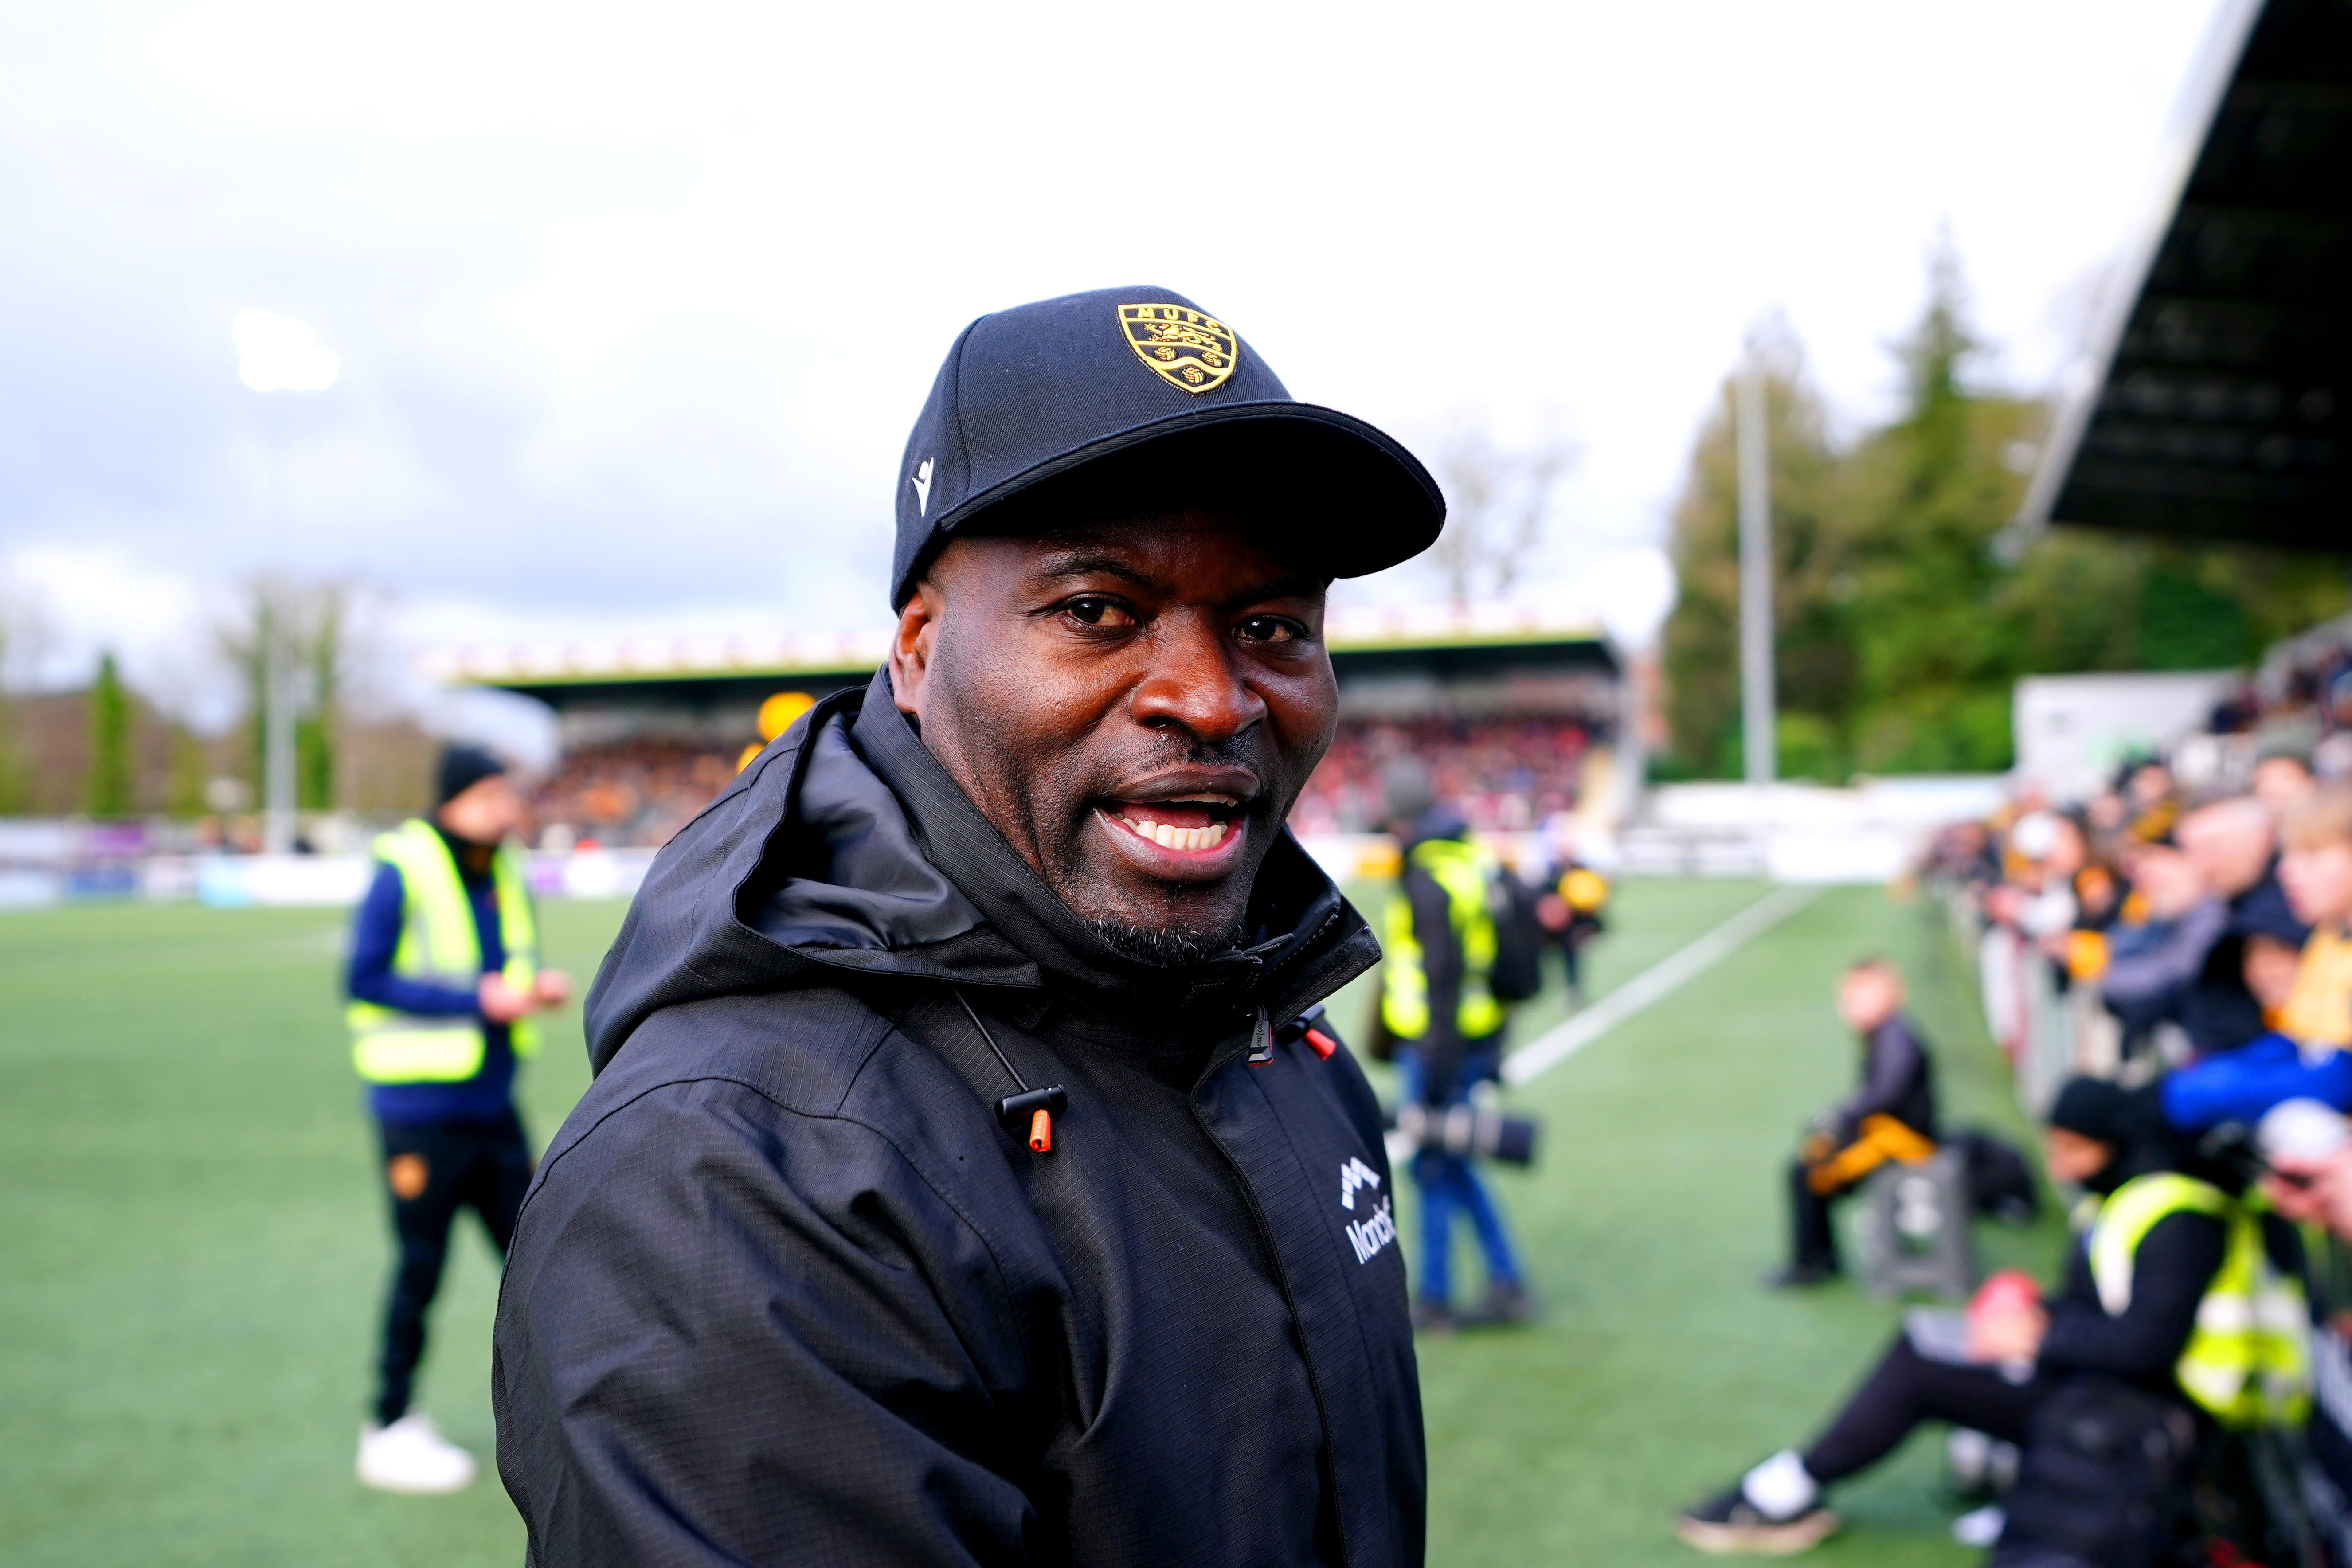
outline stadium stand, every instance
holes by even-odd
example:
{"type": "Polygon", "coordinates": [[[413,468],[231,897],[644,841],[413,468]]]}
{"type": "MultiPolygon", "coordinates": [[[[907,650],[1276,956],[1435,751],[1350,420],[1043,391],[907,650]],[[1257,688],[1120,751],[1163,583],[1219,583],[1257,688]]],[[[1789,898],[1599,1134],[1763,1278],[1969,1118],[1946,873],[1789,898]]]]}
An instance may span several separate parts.
{"type": "Polygon", "coordinates": [[[1439,797],[1455,802],[1480,829],[1517,831],[1577,807],[1583,789],[1582,773],[1599,721],[1581,715],[1464,720],[1433,715],[1408,721],[1343,721],[1327,755],[1293,811],[1292,826],[1300,833],[1363,832],[1380,828],[1381,770],[1394,756],[1412,753],[1427,763],[1439,797]]]}
{"type": "Polygon", "coordinates": [[[684,742],[646,738],[587,746],[563,755],[556,771],[533,793],[533,809],[543,847],[650,847],[665,843],[723,788],[736,769],[732,752],[684,742]]]}
{"type": "MultiPolygon", "coordinates": [[[[1302,834],[1377,830],[1380,767],[1401,752],[1421,755],[1447,796],[1460,800],[1478,827],[1526,830],[1561,812],[1624,801],[1616,792],[1639,766],[1617,723],[1629,700],[1617,654],[1594,628],[1506,605],[1335,612],[1329,632],[1341,695],[1341,721],[1331,750],[1302,797],[1292,820],[1302,834]]],[[[817,697],[866,681],[887,647],[880,632],[832,638],[457,650],[440,658],[434,672],[446,681],[500,689],[544,701],[556,714],[561,758],[536,797],[542,847],[653,847],[665,842],[727,784],[746,745],[758,742],[761,702],[784,689],[817,697]]]]}

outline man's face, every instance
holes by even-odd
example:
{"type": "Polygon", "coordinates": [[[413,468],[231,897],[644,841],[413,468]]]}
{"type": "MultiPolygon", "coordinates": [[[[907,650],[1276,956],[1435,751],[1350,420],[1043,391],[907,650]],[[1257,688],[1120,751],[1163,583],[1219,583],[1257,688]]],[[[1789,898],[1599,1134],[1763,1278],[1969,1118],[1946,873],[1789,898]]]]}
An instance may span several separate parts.
{"type": "Polygon", "coordinates": [[[2269,816],[2259,802],[2247,795],[2219,802],[2186,816],[2176,827],[2176,839],[2198,868],[2206,884],[2227,898],[2242,892],[2260,882],[2269,861],[2273,843],[2269,816]]]}
{"type": "Polygon", "coordinates": [[[2196,863],[2183,852],[2167,844],[2144,846],[2133,854],[2128,870],[2137,887],[2146,899],[2150,919],[2173,920],[2186,914],[2205,896],[2206,887],[2196,863]]]}
{"type": "Polygon", "coordinates": [[[925,742],[983,815],[1076,913],[1131,955],[1181,963],[1223,949],[1237,931],[1258,866],[1333,733],[1338,692],[1322,637],[1326,581],[1288,567],[1224,512],[1192,510],[1031,538],[960,538],[950,542],[902,613],[890,666],[898,705],[918,721],[925,742]]]}
{"type": "Polygon", "coordinates": [[[2352,841],[2326,840],[2288,849],[2281,858],[2279,870],[2282,887],[2297,918],[2306,923],[2340,927],[2352,923],[2352,841]]]}
{"type": "Polygon", "coordinates": [[[2252,779],[2252,792],[2276,817],[2316,787],[2310,769],[2298,758],[2291,756],[2273,756],[2257,763],[2252,779]]]}
{"type": "Polygon", "coordinates": [[[2266,1013],[2284,1006],[2292,994],[2300,963],[2300,949],[2279,939],[2257,934],[2245,939],[2241,960],[2242,976],[2250,994],[2266,1013]]]}
{"type": "Polygon", "coordinates": [[[2116,1152],[2115,1146],[2063,1128],[2052,1127],[2044,1130],[2045,1164],[2053,1181],[2079,1184],[2095,1176],[2111,1163],[2116,1152]]]}
{"type": "Polygon", "coordinates": [[[1863,1034],[1874,1029],[1899,1011],[1903,999],[1901,984],[1892,973],[1875,967],[1850,971],[1841,977],[1838,994],[1838,1008],[1843,1021],[1853,1029],[1863,1034]]]}
{"type": "Polygon", "coordinates": [[[436,813],[442,825],[459,837],[478,844],[496,844],[520,830],[526,814],[523,798],[507,775],[500,773],[480,779],[443,805],[436,813]]]}

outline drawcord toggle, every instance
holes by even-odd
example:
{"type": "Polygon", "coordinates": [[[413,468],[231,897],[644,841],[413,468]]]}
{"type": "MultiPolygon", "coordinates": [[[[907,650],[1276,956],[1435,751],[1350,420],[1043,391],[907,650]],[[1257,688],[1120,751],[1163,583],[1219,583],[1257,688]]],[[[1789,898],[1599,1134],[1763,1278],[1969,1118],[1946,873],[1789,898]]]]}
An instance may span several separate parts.
{"type": "Polygon", "coordinates": [[[961,990],[950,988],[1017,1090],[996,1102],[995,1110],[1002,1125],[1013,1136],[1023,1138],[1032,1151],[1040,1154],[1049,1153],[1053,1147],[1053,1116],[1066,1112],[1068,1099],[1064,1086],[1056,1085],[1031,1089],[961,990]]]}
{"type": "MultiPolygon", "coordinates": [[[[1280,1033],[1285,1040],[1303,1040],[1318,1058],[1328,1059],[1339,1049],[1339,1039],[1325,1027],[1326,1014],[1324,1006],[1318,1004],[1285,1026],[1280,1033]]],[[[1271,1042],[1265,1059],[1271,1060],[1271,1042]]]]}

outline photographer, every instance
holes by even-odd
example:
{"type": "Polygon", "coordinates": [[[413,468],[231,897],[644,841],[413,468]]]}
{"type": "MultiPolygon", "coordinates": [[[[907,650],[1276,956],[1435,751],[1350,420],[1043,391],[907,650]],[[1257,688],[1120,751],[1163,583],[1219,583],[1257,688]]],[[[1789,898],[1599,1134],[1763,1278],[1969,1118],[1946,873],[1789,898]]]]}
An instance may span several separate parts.
{"type": "MultiPolygon", "coordinates": [[[[1425,771],[1409,758],[1391,765],[1384,781],[1391,826],[1402,847],[1399,886],[1390,898],[1383,933],[1381,1023],[1395,1043],[1411,1117],[1431,1121],[1470,1102],[1474,1090],[1498,1079],[1507,1015],[1491,983],[1498,947],[1494,898],[1500,868],[1467,840],[1467,825],[1458,809],[1436,800],[1425,771]]],[[[1422,1331],[1444,1333],[1456,1326],[1523,1322],[1532,1308],[1500,1213],[1467,1155],[1447,1147],[1444,1140],[1423,1140],[1410,1166],[1421,1197],[1423,1242],[1412,1321],[1422,1331]],[[1488,1288],[1484,1304],[1456,1318],[1450,1306],[1450,1250],[1455,1215],[1468,1218],[1486,1258],[1488,1288]]]]}

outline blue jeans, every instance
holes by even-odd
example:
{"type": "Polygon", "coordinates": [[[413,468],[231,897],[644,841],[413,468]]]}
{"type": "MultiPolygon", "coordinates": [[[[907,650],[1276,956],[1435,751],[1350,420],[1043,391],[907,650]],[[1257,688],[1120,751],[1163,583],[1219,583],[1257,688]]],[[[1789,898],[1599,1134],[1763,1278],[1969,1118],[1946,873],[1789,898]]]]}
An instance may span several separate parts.
{"type": "MultiPolygon", "coordinates": [[[[1417,1295],[1425,1302],[1443,1306],[1450,1298],[1450,1256],[1455,1215],[1466,1214],[1484,1256],[1490,1286],[1518,1286],[1520,1272],[1499,1212],[1469,1160],[1432,1147],[1416,1152],[1410,1168],[1421,1198],[1422,1242],[1417,1295]]],[[[1497,1075],[1498,1057],[1493,1052],[1474,1052],[1466,1058],[1449,1105],[1465,1102],[1471,1085],[1497,1075]]],[[[1419,1099],[1423,1078],[1420,1053],[1408,1047],[1397,1055],[1403,1091],[1409,1099],[1419,1099]]]]}

